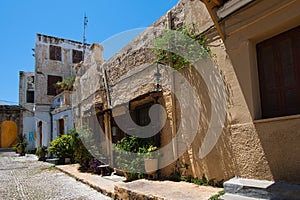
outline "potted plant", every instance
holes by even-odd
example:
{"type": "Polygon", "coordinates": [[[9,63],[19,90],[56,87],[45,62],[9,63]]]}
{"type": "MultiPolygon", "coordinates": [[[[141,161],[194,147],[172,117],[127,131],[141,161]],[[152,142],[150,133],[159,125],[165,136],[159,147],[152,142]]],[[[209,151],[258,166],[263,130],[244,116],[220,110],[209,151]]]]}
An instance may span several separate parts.
{"type": "Polygon", "coordinates": [[[134,136],[127,136],[117,142],[116,146],[114,146],[114,150],[116,154],[116,158],[117,168],[123,171],[124,176],[126,177],[126,181],[131,181],[140,178],[142,178],[143,174],[141,173],[143,168],[143,158],[138,154],[139,148],[143,146],[142,141],[138,138],[134,136]]]}
{"type": "Polygon", "coordinates": [[[26,135],[21,134],[19,135],[18,136],[18,141],[16,145],[15,144],[14,148],[16,151],[16,153],[18,153],[22,156],[26,155],[25,154],[25,149],[27,146],[26,135]]]}
{"type": "Polygon", "coordinates": [[[55,85],[56,89],[56,93],[58,94],[62,92],[63,91],[72,91],[73,89],[73,85],[75,81],[75,76],[70,76],[65,79],[61,81],[58,81],[55,85]]]}
{"type": "Polygon", "coordinates": [[[151,174],[155,173],[158,169],[158,148],[155,146],[151,145],[148,147],[144,148],[144,154],[143,152],[144,158],[144,160],[145,170],[147,174],[151,174]]]}
{"type": "Polygon", "coordinates": [[[57,96],[59,94],[63,91],[63,83],[59,81],[56,83],[55,84],[56,92],[57,96]]]}
{"type": "Polygon", "coordinates": [[[60,163],[65,164],[66,164],[70,163],[74,152],[73,150],[72,143],[73,139],[72,135],[67,134],[63,134],[51,142],[49,149],[48,147],[49,152],[55,155],[59,158],[60,158],[60,163]]]}
{"type": "Polygon", "coordinates": [[[45,146],[40,146],[42,147],[38,147],[36,151],[36,155],[39,157],[39,161],[45,161],[46,159],[47,151],[47,147],[45,146]]]}

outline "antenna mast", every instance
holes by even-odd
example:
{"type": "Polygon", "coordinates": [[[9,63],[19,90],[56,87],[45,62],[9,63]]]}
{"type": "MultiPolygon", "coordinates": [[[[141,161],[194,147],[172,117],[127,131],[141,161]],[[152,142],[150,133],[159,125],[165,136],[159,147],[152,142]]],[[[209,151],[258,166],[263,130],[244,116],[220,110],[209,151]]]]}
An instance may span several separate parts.
{"type": "Polygon", "coordinates": [[[84,15],[84,25],[83,40],[83,44],[82,42],[83,48],[83,55],[81,56],[83,56],[82,60],[84,61],[85,50],[86,46],[86,30],[88,23],[88,19],[85,13],[84,15]]]}

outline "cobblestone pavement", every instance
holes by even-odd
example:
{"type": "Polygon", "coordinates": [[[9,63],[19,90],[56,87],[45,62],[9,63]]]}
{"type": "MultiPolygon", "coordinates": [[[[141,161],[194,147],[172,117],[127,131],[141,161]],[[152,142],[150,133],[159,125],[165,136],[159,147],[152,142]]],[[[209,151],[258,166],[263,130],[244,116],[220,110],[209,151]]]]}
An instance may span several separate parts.
{"type": "Polygon", "coordinates": [[[23,157],[15,156],[11,153],[0,152],[0,199],[7,200],[15,199],[26,200],[46,200],[50,199],[57,200],[64,199],[62,200],[72,199],[89,200],[87,199],[96,200],[107,200],[112,198],[107,197],[86,185],[53,168],[51,164],[37,161],[34,156],[21,156],[23,157]]]}

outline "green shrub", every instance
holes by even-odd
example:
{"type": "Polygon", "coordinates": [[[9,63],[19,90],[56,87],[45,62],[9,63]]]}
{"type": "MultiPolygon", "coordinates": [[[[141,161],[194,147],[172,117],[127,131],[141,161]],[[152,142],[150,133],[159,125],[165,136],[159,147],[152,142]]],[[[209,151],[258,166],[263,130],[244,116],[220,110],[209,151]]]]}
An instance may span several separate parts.
{"type": "Polygon", "coordinates": [[[49,149],[48,147],[49,152],[56,155],[60,158],[72,158],[74,153],[72,143],[73,143],[73,139],[72,135],[64,134],[62,135],[61,135],[57,138],[51,142],[49,149]]]}
{"type": "Polygon", "coordinates": [[[75,128],[70,131],[70,135],[72,136],[72,142],[71,144],[73,148],[73,161],[80,164],[81,168],[83,171],[87,171],[88,170],[90,161],[94,159],[94,158],[89,151],[88,151],[79,137],[79,135],[75,128]]]}
{"type": "Polygon", "coordinates": [[[43,147],[38,147],[35,152],[35,153],[37,156],[41,156],[41,154],[45,153],[46,155],[47,151],[48,151],[46,146],[41,146],[43,147]]]}

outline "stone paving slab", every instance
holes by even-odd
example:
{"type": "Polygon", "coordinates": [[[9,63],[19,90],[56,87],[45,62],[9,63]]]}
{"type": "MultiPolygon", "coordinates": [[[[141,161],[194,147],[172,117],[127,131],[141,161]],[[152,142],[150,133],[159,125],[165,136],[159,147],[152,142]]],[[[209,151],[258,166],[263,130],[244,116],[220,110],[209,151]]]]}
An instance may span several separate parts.
{"type": "Polygon", "coordinates": [[[223,190],[223,188],[218,188],[207,186],[200,186],[193,184],[185,182],[159,181],[155,181],[147,180],[143,179],[130,182],[124,182],[125,178],[118,176],[101,176],[88,173],[83,173],[78,170],[79,164],[74,164],[72,165],[59,165],[55,167],[75,178],[89,185],[95,189],[111,197],[124,200],[129,199],[154,199],[158,200],[162,199],[166,200],[173,199],[187,200],[191,199],[196,200],[207,200],[212,196],[223,190]]]}
{"type": "Polygon", "coordinates": [[[78,180],[90,186],[100,192],[110,197],[114,197],[114,185],[117,181],[121,181],[126,179],[118,176],[102,176],[89,173],[85,173],[81,172],[78,170],[79,166],[79,164],[73,164],[71,165],[58,165],[55,167],[63,172],[64,172],[78,180]]]}
{"type": "Polygon", "coordinates": [[[19,156],[15,154],[15,152],[8,153],[4,152],[0,152],[0,200],[96,200],[109,200],[110,198],[98,192],[85,184],[77,181],[73,178],[51,166],[54,165],[48,163],[39,161],[35,155],[27,154],[24,156],[19,156]]]}
{"type": "Polygon", "coordinates": [[[220,188],[217,188],[209,186],[200,186],[193,184],[185,182],[161,181],[153,181],[143,179],[135,181],[126,183],[124,182],[120,182],[115,184],[115,194],[122,199],[129,199],[129,194],[131,199],[146,199],[169,200],[174,199],[183,200],[181,199],[188,200],[188,199],[195,200],[206,200],[224,189],[220,188]]]}

